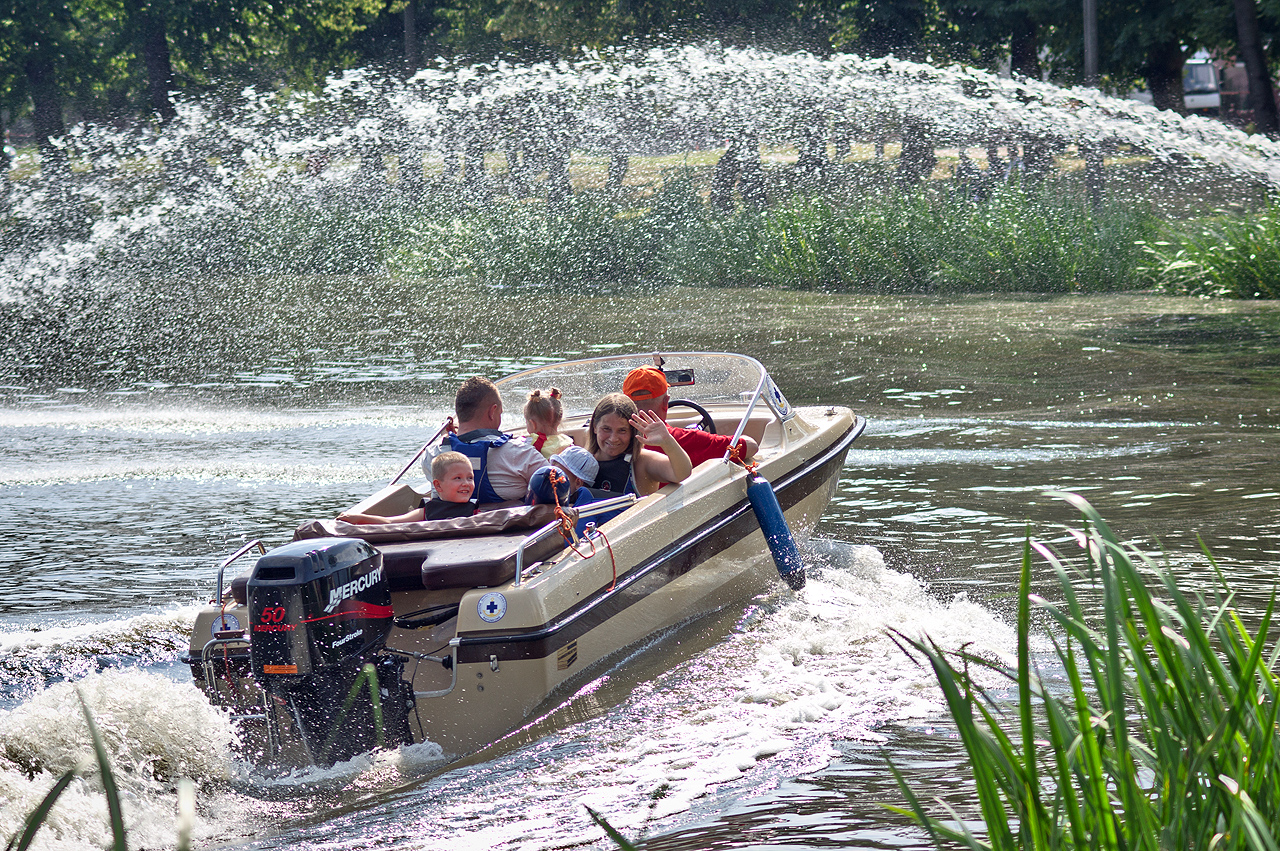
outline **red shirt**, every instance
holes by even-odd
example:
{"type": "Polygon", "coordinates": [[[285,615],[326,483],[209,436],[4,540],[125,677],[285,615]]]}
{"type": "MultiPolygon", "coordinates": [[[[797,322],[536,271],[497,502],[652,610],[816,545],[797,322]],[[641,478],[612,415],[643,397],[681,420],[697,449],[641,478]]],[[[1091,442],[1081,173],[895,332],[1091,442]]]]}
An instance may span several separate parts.
{"type": "MultiPolygon", "coordinates": [[[[688,455],[693,467],[709,459],[722,459],[729,448],[732,436],[713,434],[700,430],[669,426],[668,430],[688,455]]],[[[743,449],[740,439],[739,450],[743,449]]],[[[661,447],[650,447],[656,448],[661,452],[661,447]]]]}

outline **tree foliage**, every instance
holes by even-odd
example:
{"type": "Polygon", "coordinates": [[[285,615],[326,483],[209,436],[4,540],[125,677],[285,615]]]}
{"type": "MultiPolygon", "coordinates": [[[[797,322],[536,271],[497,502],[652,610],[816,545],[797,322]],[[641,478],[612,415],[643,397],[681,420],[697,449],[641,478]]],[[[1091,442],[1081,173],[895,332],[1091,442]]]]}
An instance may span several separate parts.
{"type": "MultiPolygon", "coordinates": [[[[959,62],[1077,84],[1081,79],[1083,22],[1079,0],[0,0],[0,105],[11,118],[28,118],[38,138],[58,137],[71,120],[166,120],[172,113],[171,92],[199,92],[220,85],[268,87],[320,85],[327,73],[370,63],[400,68],[418,57],[445,53],[487,60],[499,53],[520,57],[556,55],[623,43],[717,39],[724,43],[824,53],[836,50],[937,62],[959,62]]],[[[1117,0],[1099,5],[1103,83],[1120,90],[1142,80],[1154,91],[1157,105],[1181,108],[1181,64],[1197,47],[1237,54],[1238,29],[1231,4],[1176,0],[1117,0]]],[[[1272,66],[1280,62],[1280,0],[1257,0],[1259,39],[1272,66]]]]}

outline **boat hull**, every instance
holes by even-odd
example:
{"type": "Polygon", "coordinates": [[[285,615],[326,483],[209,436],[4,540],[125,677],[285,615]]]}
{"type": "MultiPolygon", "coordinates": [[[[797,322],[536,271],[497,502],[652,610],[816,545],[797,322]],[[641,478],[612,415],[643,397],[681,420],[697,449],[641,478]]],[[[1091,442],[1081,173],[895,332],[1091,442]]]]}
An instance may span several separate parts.
{"type": "MultiPolygon", "coordinates": [[[[751,598],[780,579],[745,493],[750,475],[740,467],[717,463],[695,475],[724,478],[723,483],[685,482],[666,506],[640,504],[603,528],[613,551],[598,543],[589,559],[573,553],[521,585],[470,591],[461,600],[459,624],[453,643],[453,674],[447,695],[429,697],[442,686],[438,671],[414,677],[414,690],[421,695],[409,723],[416,741],[432,741],[454,755],[466,753],[495,740],[587,680],[601,663],[669,628],[751,598]],[[496,625],[485,624],[478,616],[482,601],[499,593],[507,611],[496,625]],[[679,498],[682,488],[699,495],[692,499],[679,498]]],[[[809,535],[834,493],[848,448],[864,424],[849,413],[827,430],[805,435],[809,445],[759,469],[772,483],[791,529],[800,538],[809,535]]],[[[438,638],[393,632],[387,647],[420,652],[438,638]]],[[[405,598],[404,606],[416,606],[422,601],[405,598]]]]}

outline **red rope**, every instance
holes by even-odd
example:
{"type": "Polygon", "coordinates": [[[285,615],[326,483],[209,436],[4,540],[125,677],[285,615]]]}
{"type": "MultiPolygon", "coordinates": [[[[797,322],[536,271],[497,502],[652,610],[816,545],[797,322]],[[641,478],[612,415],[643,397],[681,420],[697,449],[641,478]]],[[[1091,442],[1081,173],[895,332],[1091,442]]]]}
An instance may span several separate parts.
{"type": "Polygon", "coordinates": [[[597,528],[597,532],[604,541],[610,556],[612,572],[612,581],[607,591],[612,591],[616,587],[617,575],[616,559],[613,552],[611,545],[605,533],[597,528]]]}
{"type": "MultiPolygon", "coordinates": [[[[555,513],[559,523],[559,530],[567,545],[573,552],[585,560],[594,556],[597,550],[594,540],[590,538],[585,539],[591,544],[591,553],[585,554],[576,547],[573,540],[574,521],[560,504],[558,491],[556,485],[561,482],[567,483],[568,479],[562,472],[553,466],[548,476],[555,502],[555,513]]],[[[604,542],[611,559],[612,581],[607,591],[612,591],[616,587],[617,575],[616,559],[610,542],[602,530],[597,529],[598,534],[604,542]]]]}
{"type": "Polygon", "coordinates": [[[757,475],[758,471],[758,464],[754,462],[749,463],[742,460],[738,443],[734,443],[729,448],[730,459],[744,467],[753,477],[757,475]]]}

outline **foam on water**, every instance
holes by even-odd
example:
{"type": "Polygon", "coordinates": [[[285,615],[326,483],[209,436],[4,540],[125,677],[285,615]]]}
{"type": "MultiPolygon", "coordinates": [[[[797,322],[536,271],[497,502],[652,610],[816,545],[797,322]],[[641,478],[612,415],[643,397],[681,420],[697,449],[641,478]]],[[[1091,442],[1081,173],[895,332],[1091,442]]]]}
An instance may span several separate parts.
{"type": "Polygon", "coordinates": [[[124,618],[69,625],[47,626],[30,626],[0,631],[0,695],[31,694],[53,680],[80,678],[108,663],[127,661],[134,665],[172,662],[187,648],[191,631],[199,605],[186,605],[124,618]]]}
{"type": "MultiPolygon", "coordinates": [[[[172,847],[176,841],[177,780],[187,778],[205,792],[202,812],[232,776],[234,733],[227,718],[212,708],[192,683],[181,684],[135,668],[92,674],[74,683],[53,684],[12,710],[0,714],[0,836],[13,836],[63,771],[78,770],[79,775],[59,799],[36,837],[36,849],[78,849],[101,846],[110,833],[107,809],[87,727],[77,694],[82,696],[103,737],[107,755],[120,788],[130,848],[172,847]]],[[[208,836],[209,824],[198,815],[194,837],[208,836]]]]}

